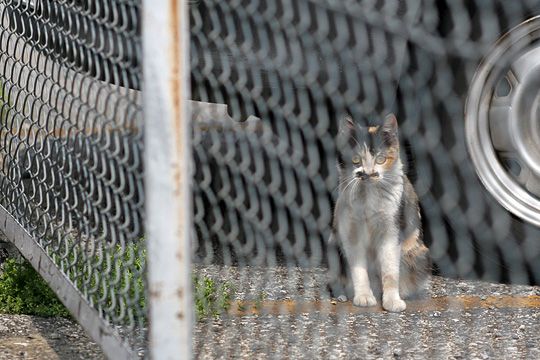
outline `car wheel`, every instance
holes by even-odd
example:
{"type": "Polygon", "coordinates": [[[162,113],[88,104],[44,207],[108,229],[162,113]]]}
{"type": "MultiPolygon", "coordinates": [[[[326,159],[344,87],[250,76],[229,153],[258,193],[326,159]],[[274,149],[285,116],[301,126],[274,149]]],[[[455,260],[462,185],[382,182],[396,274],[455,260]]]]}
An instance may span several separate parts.
{"type": "Polygon", "coordinates": [[[482,61],[475,74],[469,88],[465,113],[465,132],[468,149],[478,176],[485,187],[498,202],[517,217],[535,226],[540,226],[540,15],[523,22],[501,37],[482,61]]]}

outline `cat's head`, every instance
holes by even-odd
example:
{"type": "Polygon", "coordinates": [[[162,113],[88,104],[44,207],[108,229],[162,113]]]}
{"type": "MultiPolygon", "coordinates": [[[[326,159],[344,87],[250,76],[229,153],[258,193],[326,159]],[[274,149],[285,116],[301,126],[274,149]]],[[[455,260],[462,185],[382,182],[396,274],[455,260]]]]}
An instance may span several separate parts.
{"type": "Polygon", "coordinates": [[[343,185],[355,183],[373,184],[380,183],[394,183],[402,176],[402,167],[399,154],[398,123],[395,116],[390,113],[385,119],[382,125],[374,126],[360,126],[348,115],[341,120],[339,134],[341,141],[342,149],[339,153],[338,167],[343,185]]]}

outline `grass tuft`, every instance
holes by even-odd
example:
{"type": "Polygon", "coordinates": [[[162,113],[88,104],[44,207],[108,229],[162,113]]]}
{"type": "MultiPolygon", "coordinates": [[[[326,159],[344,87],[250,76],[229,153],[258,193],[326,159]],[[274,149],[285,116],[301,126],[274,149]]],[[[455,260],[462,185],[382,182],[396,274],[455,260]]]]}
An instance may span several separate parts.
{"type": "MultiPolygon", "coordinates": [[[[70,317],[69,312],[60,301],[44,280],[37,272],[28,261],[9,258],[2,264],[3,269],[0,275],[0,313],[34,315],[46,317],[58,316],[63,317],[70,317]]],[[[228,282],[219,284],[216,280],[204,275],[193,276],[195,314],[198,321],[212,318],[216,318],[227,312],[230,307],[235,292],[233,286],[228,282]]],[[[135,264],[138,269],[143,268],[144,259],[136,259],[135,264]]],[[[145,296],[140,296],[138,305],[144,308],[146,305],[145,296]]],[[[133,262],[127,254],[125,258],[121,257],[117,258],[121,262],[133,262]]],[[[142,293],[143,286],[142,280],[137,279],[136,283],[142,293]]],[[[134,273],[128,271],[129,282],[134,273]]],[[[120,287],[124,286],[124,281],[120,287]]]]}
{"type": "Polygon", "coordinates": [[[36,315],[45,317],[58,316],[68,317],[69,313],[54,293],[34,269],[28,261],[18,261],[11,258],[6,260],[3,266],[3,271],[0,277],[0,313],[36,315]]]}
{"type": "Polygon", "coordinates": [[[193,276],[195,310],[196,318],[200,320],[219,317],[221,314],[226,313],[231,306],[231,302],[235,292],[234,288],[230,283],[226,282],[219,284],[214,280],[207,276],[200,276],[193,276]]]}

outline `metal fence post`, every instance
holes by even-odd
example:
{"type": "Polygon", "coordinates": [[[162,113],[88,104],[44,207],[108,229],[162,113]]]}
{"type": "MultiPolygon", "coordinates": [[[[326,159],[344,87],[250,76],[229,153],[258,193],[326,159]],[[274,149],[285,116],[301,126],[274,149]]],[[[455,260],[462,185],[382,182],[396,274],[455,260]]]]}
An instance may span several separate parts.
{"type": "Polygon", "coordinates": [[[187,358],[191,356],[192,340],[193,312],[191,296],[191,278],[189,237],[191,224],[190,164],[191,160],[189,114],[187,99],[189,95],[188,40],[188,27],[187,4],[186,0],[143,0],[143,43],[144,83],[143,87],[145,127],[145,174],[147,201],[147,222],[149,273],[149,337],[151,358],[159,359],[187,358]]]}

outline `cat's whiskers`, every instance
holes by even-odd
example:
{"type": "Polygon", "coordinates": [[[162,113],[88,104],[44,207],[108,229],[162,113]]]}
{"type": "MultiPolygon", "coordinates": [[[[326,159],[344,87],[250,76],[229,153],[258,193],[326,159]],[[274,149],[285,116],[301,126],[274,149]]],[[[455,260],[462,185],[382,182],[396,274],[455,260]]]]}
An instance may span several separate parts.
{"type": "Polygon", "coordinates": [[[360,181],[357,181],[353,186],[353,193],[356,193],[357,191],[357,189],[360,185],[360,181]]]}
{"type": "Polygon", "coordinates": [[[388,195],[396,201],[399,201],[401,197],[401,194],[395,192],[388,188],[391,187],[396,186],[396,184],[392,184],[392,183],[385,179],[381,178],[380,181],[381,185],[384,185],[377,188],[381,191],[388,195]]]}
{"type": "Polygon", "coordinates": [[[342,179],[339,182],[337,187],[341,186],[342,185],[346,182],[350,180],[352,177],[353,179],[353,175],[349,175],[351,176],[346,176],[342,179]]]}
{"type": "Polygon", "coordinates": [[[342,186],[346,183],[351,181],[354,177],[355,176],[347,176],[340,180],[338,184],[334,190],[335,191],[339,191],[342,186]]]}
{"type": "Polygon", "coordinates": [[[359,180],[354,182],[351,189],[349,199],[348,197],[349,206],[353,207],[353,201],[357,199],[356,198],[355,194],[357,194],[357,189],[361,181],[359,180]]]}
{"type": "Polygon", "coordinates": [[[380,178],[393,179],[399,179],[403,178],[403,175],[399,174],[395,174],[391,172],[384,172],[382,177],[380,178]]]}
{"type": "MultiPolygon", "coordinates": [[[[342,192],[343,194],[350,185],[355,183],[355,180],[357,183],[357,179],[354,177],[352,177],[352,178],[342,190],[342,192]]],[[[353,187],[354,189],[354,186],[353,187]]]]}

